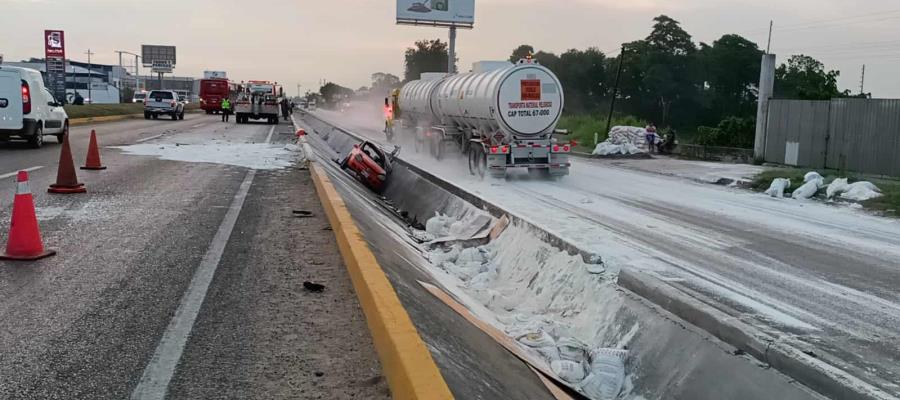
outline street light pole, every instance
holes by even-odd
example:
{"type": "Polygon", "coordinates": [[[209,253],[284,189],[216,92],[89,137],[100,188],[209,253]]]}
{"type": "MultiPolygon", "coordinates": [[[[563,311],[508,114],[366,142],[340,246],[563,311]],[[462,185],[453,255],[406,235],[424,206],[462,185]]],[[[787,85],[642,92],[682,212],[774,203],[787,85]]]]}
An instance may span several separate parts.
{"type": "Polygon", "coordinates": [[[90,49],[88,49],[86,53],[88,57],[88,80],[89,102],[93,104],[92,91],[92,71],[91,56],[96,53],[92,53],[90,49]]]}

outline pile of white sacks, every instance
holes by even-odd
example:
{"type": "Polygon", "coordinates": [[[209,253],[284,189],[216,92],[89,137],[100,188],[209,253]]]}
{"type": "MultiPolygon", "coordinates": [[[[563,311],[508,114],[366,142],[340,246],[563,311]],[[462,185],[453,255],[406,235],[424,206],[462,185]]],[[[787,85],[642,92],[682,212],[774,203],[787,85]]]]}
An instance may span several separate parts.
{"type": "Polygon", "coordinates": [[[598,144],[593,152],[594,155],[627,155],[645,153],[647,147],[646,136],[647,132],[644,128],[625,126],[616,126],[611,129],[607,140],[598,144]]]}
{"type": "MultiPolygon", "coordinates": [[[[847,178],[838,178],[826,186],[825,180],[818,172],[808,172],[804,178],[804,184],[790,194],[793,199],[809,199],[815,196],[823,189],[825,189],[826,198],[829,199],[839,198],[851,201],[864,201],[876,198],[882,196],[880,189],[875,185],[870,182],[864,181],[849,183],[847,178]]],[[[791,185],[791,180],[783,178],[776,178],[765,193],[773,197],[782,198],[786,194],[784,193],[791,185]]]]}
{"type": "Polygon", "coordinates": [[[545,332],[540,330],[516,338],[519,342],[537,351],[550,365],[553,372],[561,379],[567,382],[591,399],[598,400],[614,399],[618,397],[625,379],[625,360],[629,351],[623,349],[603,348],[588,350],[587,345],[573,338],[563,337],[556,340],[545,332]]]}

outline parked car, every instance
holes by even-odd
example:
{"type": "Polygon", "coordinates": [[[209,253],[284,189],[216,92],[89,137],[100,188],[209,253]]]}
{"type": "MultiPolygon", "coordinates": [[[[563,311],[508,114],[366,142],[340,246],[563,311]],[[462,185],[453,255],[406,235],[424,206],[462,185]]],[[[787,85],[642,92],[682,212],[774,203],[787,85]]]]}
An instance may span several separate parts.
{"type": "Polygon", "coordinates": [[[146,99],[147,93],[145,92],[134,93],[132,100],[133,103],[144,103],[145,99],[146,99]]]}
{"type": "Polygon", "coordinates": [[[147,96],[144,106],[144,119],[156,119],[161,115],[169,115],[173,120],[184,119],[184,104],[178,100],[178,96],[175,91],[167,90],[152,90],[147,96]]]}
{"type": "Polygon", "coordinates": [[[0,65],[0,140],[20,139],[25,140],[34,148],[40,148],[44,142],[44,135],[54,135],[60,143],[69,130],[69,120],[66,112],[63,107],[46,88],[40,72],[33,69],[0,65]]]}

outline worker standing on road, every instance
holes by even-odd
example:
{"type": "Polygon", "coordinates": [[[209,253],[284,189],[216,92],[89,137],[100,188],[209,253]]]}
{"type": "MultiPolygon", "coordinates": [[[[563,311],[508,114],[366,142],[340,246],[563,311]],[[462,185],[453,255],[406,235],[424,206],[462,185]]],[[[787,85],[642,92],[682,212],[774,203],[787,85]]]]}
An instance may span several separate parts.
{"type": "Polygon", "coordinates": [[[227,97],[222,99],[221,103],[222,113],[222,122],[229,122],[231,110],[231,103],[230,101],[227,97]]]}
{"type": "Polygon", "coordinates": [[[280,103],[282,115],[284,120],[287,121],[289,120],[289,107],[287,99],[282,99],[281,104],[280,103]]]}
{"type": "Polygon", "coordinates": [[[657,129],[654,123],[651,122],[646,128],[645,140],[646,139],[648,147],[648,152],[653,154],[657,136],[657,129]]]}

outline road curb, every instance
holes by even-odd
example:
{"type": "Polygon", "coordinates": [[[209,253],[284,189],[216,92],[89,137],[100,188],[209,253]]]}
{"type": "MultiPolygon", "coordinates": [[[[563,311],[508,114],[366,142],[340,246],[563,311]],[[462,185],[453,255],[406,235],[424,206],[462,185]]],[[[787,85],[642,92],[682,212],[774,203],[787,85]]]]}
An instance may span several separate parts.
{"type": "Polygon", "coordinates": [[[829,397],[837,399],[868,400],[887,400],[895,397],[833,366],[821,361],[786,343],[781,342],[777,339],[682,292],[663,281],[643,272],[624,269],[619,272],[618,285],[642,297],[690,323],[708,332],[723,341],[741,350],[812,389],[829,397]]]}
{"type": "Polygon", "coordinates": [[[310,169],[318,195],[332,226],[340,250],[365,316],[386,377],[394,399],[453,399],[452,395],[437,366],[390,283],[355,224],[343,200],[334,188],[326,174],[314,163],[310,163],[310,169]]]}

